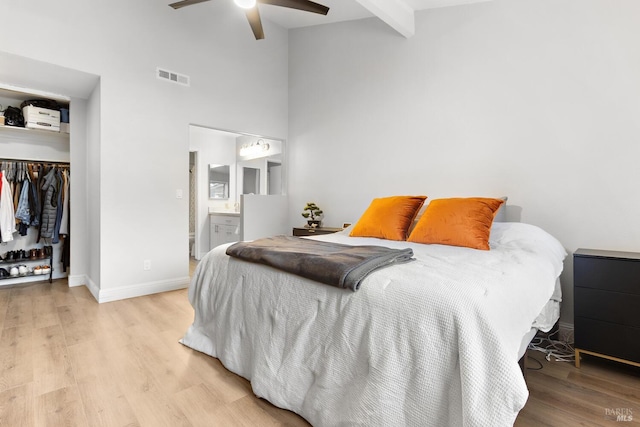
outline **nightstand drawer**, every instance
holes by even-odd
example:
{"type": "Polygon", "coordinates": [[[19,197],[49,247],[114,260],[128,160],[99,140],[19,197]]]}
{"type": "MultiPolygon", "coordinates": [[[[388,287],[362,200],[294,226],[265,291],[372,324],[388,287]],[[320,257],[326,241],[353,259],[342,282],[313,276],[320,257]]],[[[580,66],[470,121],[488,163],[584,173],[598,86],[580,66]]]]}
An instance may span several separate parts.
{"type": "Polygon", "coordinates": [[[615,324],[575,316],[575,348],[608,355],[638,363],[640,363],[640,329],[634,327],[615,324]]]}
{"type": "Polygon", "coordinates": [[[636,260],[574,256],[574,283],[579,284],[580,287],[591,288],[640,295],[640,261],[636,260]]]}
{"type": "Polygon", "coordinates": [[[640,295],[628,294],[581,287],[574,287],[575,316],[608,322],[623,325],[631,326],[640,328],[640,295]]]}
{"type": "Polygon", "coordinates": [[[314,228],[309,228],[295,227],[292,231],[293,236],[310,236],[319,235],[330,234],[343,230],[340,228],[332,228],[328,227],[314,228]]]}

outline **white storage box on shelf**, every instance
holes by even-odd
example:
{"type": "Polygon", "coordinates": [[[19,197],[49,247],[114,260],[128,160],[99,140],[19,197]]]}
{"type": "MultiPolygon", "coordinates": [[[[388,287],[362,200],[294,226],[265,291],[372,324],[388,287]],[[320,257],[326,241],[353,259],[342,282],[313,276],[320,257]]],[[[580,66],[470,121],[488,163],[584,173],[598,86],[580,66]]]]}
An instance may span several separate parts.
{"type": "Polygon", "coordinates": [[[23,114],[26,128],[49,130],[59,132],[60,130],[60,111],[36,107],[30,105],[23,108],[23,114]]]}

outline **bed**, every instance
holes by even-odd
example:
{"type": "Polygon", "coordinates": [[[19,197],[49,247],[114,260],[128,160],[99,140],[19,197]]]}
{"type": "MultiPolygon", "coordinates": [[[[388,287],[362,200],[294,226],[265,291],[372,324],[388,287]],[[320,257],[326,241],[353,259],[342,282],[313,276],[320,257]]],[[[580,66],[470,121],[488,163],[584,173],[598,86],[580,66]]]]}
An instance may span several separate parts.
{"type": "Polygon", "coordinates": [[[199,263],[189,289],[189,299],[195,311],[194,321],[181,341],[184,345],[219,359],[227,369],[249,380],[255,394],[282,408],[298,413],[315,426],[503,426],[512,425],[529,394],[518,362],[537,329],[549,329],[557,319],[559,299],[559,278],[567,252],[553,236],[530,224],[492,222],[488,250],[484,251],[462,247],[350,236],[351,230],[309,238],[352,245],[374,245],[413,250],[414,261],[379,269],[365,278],[357,292],[336,288],[269,267],[232,258],[225,253],[229,244],[212,249],[199,263]]]}

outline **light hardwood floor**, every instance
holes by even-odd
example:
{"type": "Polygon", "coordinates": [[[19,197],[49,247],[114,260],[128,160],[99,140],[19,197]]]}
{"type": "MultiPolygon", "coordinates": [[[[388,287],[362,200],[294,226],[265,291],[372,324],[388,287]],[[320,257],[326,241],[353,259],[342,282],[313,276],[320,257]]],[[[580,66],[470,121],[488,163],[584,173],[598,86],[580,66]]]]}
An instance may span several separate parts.
{"type": "MultiPolygon", "coordinates": [[[[0,289],[0,426],[285,426],[308,426],[302,418],[254,396],[247,381],[227,371],[218,360],[184,347],[178,341],[193,319],[193,312],[187,300],[186,289],[98,305],[85,287],[69,288],[65,279],[50,284],[46,282],[0,289]]],[[[543,370],[529,372],[530,399],[515,426],[634,425],[640,420],[640,381],[636,371],[586,358],[580,371],[566,363],[550,363],[537,355],[533,356],[544,361],[543,370]],[[606,420],[606,408],[631,408],[634,421],[629,423],[606,420]]]]}
{"type": "Polygon", "coordinates": [[[530,393],[527,404],[520,413],[515,424],[516,427],[561,426],[640,426],[640,368],[591,356],[583,356],[581,363],[581,369],[575,368],[572,363],[562,362],[547,362],[541,352],[529,351],[530,356],[542,363],[542,370],[531,370],[537,366],[535,361],[530,361],[527,376],[527,383],[530,393]],[[632,420],[617,420],[616,412],[622,415],[630,415],[632,420]]]}
{"type": "Polygon", "coordinates": [[[171,426],[309,426],[302,418],[254,396],[247,381],[227,371],[218,360],[194,351],[177,343],[193,319],[193,311],[188,302],[186,289],[102,304],[98,304],[85,287],[68,288],[66,280],[58,280],[50,284],[46,282],[0,289],[0,426],[171,426]]]}

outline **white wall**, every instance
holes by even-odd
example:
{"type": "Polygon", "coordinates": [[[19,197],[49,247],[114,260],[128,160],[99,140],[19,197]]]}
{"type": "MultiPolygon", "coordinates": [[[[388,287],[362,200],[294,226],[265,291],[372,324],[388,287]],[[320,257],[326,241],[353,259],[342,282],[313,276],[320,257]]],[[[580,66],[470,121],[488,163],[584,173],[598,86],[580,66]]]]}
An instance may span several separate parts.
{"type": "Polygon", "coordinates": [[[258,42],[253,38],[243,13],[230,2],[208,2],[175,11],[164,2],[152,0],[129,1],[117,0],[106,3],[69,0],[63,4],[35,0],[28,2],[1,2],[0,16],[12,18],[3,20],[3,51],[90,73],[100,76],[100,123],[88,131],[99,131],[99,147],[92,147],[87,155],[99,157],[99,176],[91,176],[90,198],[99,197],[98,212],[90,209],[89,227],[99,226],[99,247],[92,245],[90,281],[98,286],[101,302],[186,285],[188,278],[188,198],[176,199],[176,189],[188,195],[188,127],[190,123],[286,138],[287,126],[287,32],[283,29],[265,22],[266,39],[258,42]],[[155,70],[159,66],[191,76],[191,87],[184,87],[156,79],[155,70]],[[41,31],[24,30],[28,28],[55,29],[55,45],[43,46],[41,31]],[[143,271],[143,260],[151,260],[151,271],[143,271]]]}
{"type": "MultiPolygon", "coordinates": [[[[87,118],[86,161],[88,165],[86,187],[88,203],[85,210],[87,217],[87,233],[89,240],[88,251],[89,265],[86,283],[96,298],[99,298],[101,263],[101,202],[102,198],[101,185],[101,134],[101,89],[99,85],[92,94],[87,103],[89,113],[87,118]]],[[[72,216],[71,221],[73,226],[76,219],[72,216]]],[[[70,262],[74,263],[75,259],[73,257],[70,262]]]]}
{"type": "MultiPolygon", "coordinates": [[[[70,131],[74,138],[70,142],[70,160],[71,170],[70,200],[74,202],[70,213],[73,220],[71,224],[69,240],[70,246],[70,263],[68,281],[70,286],[86,285],[90,265],[89,250],[90,241],[88,237],[89,227],[88,221],[89,189],[87,184],[90,167],[88,161],[88,120],[87,113],[92,110],[87,104],[87,100],[79,98],[72,98],[70,105],[70,131]]],[[[94,144],[97,139],[93,138],[94,144]]]]}
{"type": "Polygon", "coordinates": [[[241,199],[242,207],[240,219],[240,232],[242,240],[252,240],[284,234],[285,235],[292,234],[287,215],[288,203],[288,197],[285,195],[270,195],[242,194],[241,199]]]}
{"type": "MultiPolygon", "coordinates": [[[[301,224],[299,213],[307,200],[313,200],[323,208],[327,227],[356,221],[373,197],[398,194],[424,194],[432,198],[456,196],[509,196],[509,203],[516,206],[507,215],[540,226],[558,238],[571,254],[577,247],[640,251],[640,198],[636,197],[640,174],[640,25],[640,2],[629,0],[496,0],[484,3],[438,9],[416,13],[416,36],[404,40],[376,18],[290,31],[289,130],[290,216],[294,225],[301,224]]],[[[562,321],[572,322],[572,261],[569,255],[562,278],[564,295],[562,321]]]]}

